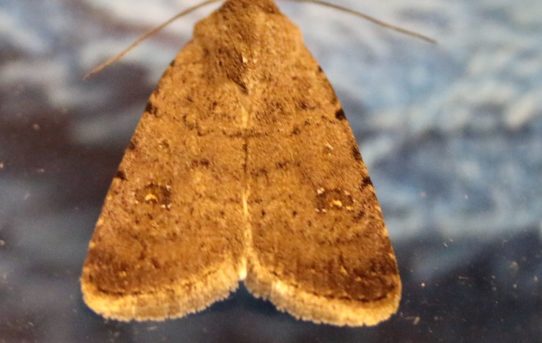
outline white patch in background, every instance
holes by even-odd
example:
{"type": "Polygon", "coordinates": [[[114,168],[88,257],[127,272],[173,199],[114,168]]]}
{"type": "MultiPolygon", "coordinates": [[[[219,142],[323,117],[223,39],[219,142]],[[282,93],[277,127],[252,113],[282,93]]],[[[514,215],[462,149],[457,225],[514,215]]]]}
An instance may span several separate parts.
{"type": "Polygon", "coordinates": [[[5,42],[9,42],[21,49],[31,53],[39,53],[46,49],[46,44],[31,28],[24,25],[21,21],[17,20],[18,17],[0,8],[0,36],[5,42]]]}
{"type": "Polygon", "coordinates": [[[125,109],[121,115],[109,113],[100,113],[93,116],[87,116],[75,122],[70,131],[71,140],[79,144],[87,146],[102,146],[106,147],[122,145],[126,145],[135,129],[137,122],[144,110],[143,106],[135,106],[125,109]]]}
{"type": "MultiPolygon", "coordinates": [[[[7,85],[24,84],[39,87],[48,99],[50,104],[56,107],[67,107],[79,104],[79,99],[81,99],[80,89],[72,85],[73,79],[71,74],[72,72],[68,63],[60,58],[56,59],[47,59],[17,60],[13,62],[8,62],[2,65],[0,69],[0,85],[7,85]]],[[[20,104],[7,102],[4,106],[13,107],[12,111],[16,111],[20,104]]],[[[39,116],[41,114],[35,113],[39,116]]]]}
{"type": "MultiPolygon", "coordinates": [[[[132,51],[122,59],[101,72],[102,73],[107,73],[109,69],[121,64],[136,64],[148,71],[148,78],[146,81],[150,84],[156,84],[158,79],[170,62],[181,48],[187,42],[180,33],[178,46],[173,46],[155,41],[150,38],[132,51]]],[[[129,46],[136,38],[113,39],[107,39],[91,41],[80,49],[80,57],[81,65],[88,71],[100,64],[129,46]]]]}
{"type": "Polygon", "coordinates": [[[520,97],[519,100],[507,106],[505,114],[505,122],[508,128],[512,130],[518,130],[526,126],[530,123],[542,117],[542,88],[538,88],[530,91],[520,97]]]}
{"type": "MultiPolygon", "coordinates": [[[[116,0],[114,1],[102,0],[93,0],[91,3],[93,7],[101,9],[113,16],[117,17],[119,21],[145,26],[152,28],[161,24],[178,13],[192,6],[200,3],[201,1],[156,0],[150,1],[116,0]]],[[[219,6],[219,4],[213,4],[203,8],[180,19],[173,23],[164,30],[166,32],[174,32],[187,34],[192,32],[193,26],[196,21],[206,16],[219,6]]]]}

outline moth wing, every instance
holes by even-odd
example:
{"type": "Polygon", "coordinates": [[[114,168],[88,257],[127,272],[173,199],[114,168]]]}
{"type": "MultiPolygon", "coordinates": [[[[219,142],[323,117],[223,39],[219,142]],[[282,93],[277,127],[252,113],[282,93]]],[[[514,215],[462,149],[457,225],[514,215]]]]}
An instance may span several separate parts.
{"type": "Polygon", "coordinates": [[[270,299],[277,307],[303,319],[339,325],[373,325],[388,318],[396,311],[400,300],[401,284],[395,256],[390,243],[380,207],[366,167],[360,156],[354,136],[335,93],[319,66],[304,47],[289,67],[279,70],[279,77],[270,82],[259,113],[255,113],[253,126],[261,131],[259,136],[250,139],[248,144],[249,206],[252,245],[249,250],[247,286],[255,295],[270,299]]]}
{"type": "Polygon", "coordinates": [[[242,185],[239,175],[243,174],[243,138],[228,137],[228,131],[233,125],[230,118],[211,118],[211,114],[223,109],[214,108],[213,100],[225,95],[235,94],[236,87],[213,82],[207,76],[202,45],[195,39],[185,47],[166,71],[152,95],[110,188],[90,244],[81,279],[81,284],[84,300],[94,311],[106,317],[121,320],[157,320],[179,316],[205,308],[216,300],[226,297],[237,286],[240,275],[245,273],[246,267],[242,261],[244,219],[241,204],[242,185]]]}

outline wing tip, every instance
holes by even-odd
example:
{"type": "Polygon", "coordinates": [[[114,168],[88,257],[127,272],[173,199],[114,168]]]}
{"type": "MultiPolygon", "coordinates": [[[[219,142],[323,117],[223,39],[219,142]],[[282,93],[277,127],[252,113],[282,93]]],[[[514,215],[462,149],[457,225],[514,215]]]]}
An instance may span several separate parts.
{"type": "Polygon", "coordinates": [[[96,313],[107,319],[127,322],[132,321],[160,321],[178,318],[206,309],[214,303],[225,299],[239,287],[239,271],[235,268],[221,266],[212,272],[207,274],[203,277],[195,278],[177,285],[171,285],[146,293],[116,293],[106,292],[83,276],[80,281],[83,298],[86,305],[96,313]]]}
{"type": "Polygon", "coordinates": [[[370,303],[337,299],[332,299],[305,291],[295,286],[283,282],[260,270],[258,274],[249,274],[245,284],[252,294],[261,298],[268,299],[281,311],[286,312],[301,320],[313,322],[319,324],[326,324],[355,327],[366,326],[373,326],[390,318],[398,309],[401,297],[401,284],[399,278],[397,290],[384,299],[370,303]]]}

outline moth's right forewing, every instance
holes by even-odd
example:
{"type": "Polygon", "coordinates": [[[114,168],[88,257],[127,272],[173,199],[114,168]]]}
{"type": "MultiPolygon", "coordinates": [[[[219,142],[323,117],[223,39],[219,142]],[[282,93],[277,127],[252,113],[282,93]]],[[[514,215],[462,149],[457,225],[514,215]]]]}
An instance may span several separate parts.
{"type": "Polygon", "coordinates": [[[250,225],[252,234],[249,252],[249,271],[246,282],[251,292],[270,300],[280,308],[300,318],[339,325],[373,325],[390,317],[397,309],[400,300],[401,286],[396,260],[383,219],[382,212],[366,167],[360,156],[354,136],[339,102],[324,73],[300,41],[296,44],[301,48],[281,51],[280,38],[273,47],[274,38],[269,38],[269,45],[281,59],[274,61],[277,73],[262,92],[267,96],[260,99],[259,115],[253,115],[254,127],[261,133],[248,141],[248,162],[250,225]]]}

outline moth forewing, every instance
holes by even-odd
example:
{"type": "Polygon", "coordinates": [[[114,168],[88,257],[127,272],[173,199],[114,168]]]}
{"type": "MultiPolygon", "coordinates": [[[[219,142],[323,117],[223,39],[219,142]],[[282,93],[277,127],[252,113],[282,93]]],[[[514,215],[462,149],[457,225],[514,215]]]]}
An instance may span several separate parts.
{"type": "Polygon", "coordinates": [[[163,76],[152,95],[110,188],[90,245],[81,280],[84,299],[91,308],[103,316],[123,320],[160,320],[198,311],[227,296],[242,278],[255,295],[270,299],[277,307],[303,319],[340,325],[374,325],[396,312],[400,298],[401,286],[397,265],[374,189],[339,101],[321,69],[304,45],[299,30],[282,14],[271,0],[228,0],[214,13],[197,24],[193,38],[181,51],[163,76]]]}

